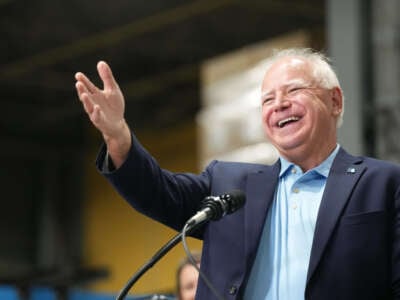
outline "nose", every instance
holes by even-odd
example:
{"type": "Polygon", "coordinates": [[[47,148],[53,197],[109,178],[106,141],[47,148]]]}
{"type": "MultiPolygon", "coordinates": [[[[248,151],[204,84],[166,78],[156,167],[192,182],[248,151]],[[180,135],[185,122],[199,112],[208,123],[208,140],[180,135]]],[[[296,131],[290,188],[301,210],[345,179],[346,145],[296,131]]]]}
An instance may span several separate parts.
{"type": "Polygon", "coordinates": [[[275,104],[274,110],[277,111],[283,110],[291,106],[291,104],[290,100],[287,99],[283,93],[280,93],[276,95],[275,104]]]}

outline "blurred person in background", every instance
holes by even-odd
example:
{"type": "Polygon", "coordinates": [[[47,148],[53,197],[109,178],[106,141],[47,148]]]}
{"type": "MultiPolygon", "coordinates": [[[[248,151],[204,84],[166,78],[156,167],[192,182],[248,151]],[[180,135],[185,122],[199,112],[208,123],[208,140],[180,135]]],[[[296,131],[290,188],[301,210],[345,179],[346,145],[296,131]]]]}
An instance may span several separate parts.
{"type": "Polygon", "coordinates": [[[97,68],[104,85],[103,90],[97,87],[80,71],[75,75],[77,93],[92,123],[102,134],[104,142],[97,159],[97,168],[136,210],[180,232],[187,220],[197,212],[203,199],[210,195],[220,195],[235,189],[243,190],[246,195],[246,202],[243,208],[217,221],[208,222],[197,235],[203,242],[201,269],[214,286],[220,297],[199,278],[196,299],[295,300],[353,300],[400,299],[400,166],[368,157],[350,155],[337,141],[337,129],[341,124],[344,105],[342,90],[336,75],[324,54],[307,49],[286,49],[269,57],[261,87],[261,119],[266,136],[279,152],[279,159],[272,165],[212,161],[201,174],[175,173],[162,169],[154,158],[140,144],[124,118],[125,103],[123,95],[106,62],[99,62],[97,68]]]}
{"type": "MultiPolygon", "coordinates": [[[[199,275],[198,271],[192,264],[189,258],[185,258],[179,265],[176,274],[177,292],[176,292],[178,300],[194,300],[197,288],[198,279],[199,275]]],[[[200,261],[201,257],[200,253],[193,253],[192,255],[196,263],[198,268],[200,268],[200,261]]]]}

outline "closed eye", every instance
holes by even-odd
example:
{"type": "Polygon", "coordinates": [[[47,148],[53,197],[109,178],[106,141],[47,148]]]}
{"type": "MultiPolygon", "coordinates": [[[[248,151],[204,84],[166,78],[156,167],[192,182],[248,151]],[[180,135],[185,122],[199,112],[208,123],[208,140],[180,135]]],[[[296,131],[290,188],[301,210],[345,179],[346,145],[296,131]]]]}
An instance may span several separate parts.
{"type": "Polygon", "coordinates": [[[289,89],[288,93],[292,93],[297,92],[303,90],[304,90],[308,87],[299,86],[298,87],[294,87],[289,89]]]}
{"type": "Polygon", "coordinates": [[[262,101],[262,103],[263,105],[268,103],[272,101],[273,99],[273,97],[266,97],[268,98],[264,98],[262,101]]]}

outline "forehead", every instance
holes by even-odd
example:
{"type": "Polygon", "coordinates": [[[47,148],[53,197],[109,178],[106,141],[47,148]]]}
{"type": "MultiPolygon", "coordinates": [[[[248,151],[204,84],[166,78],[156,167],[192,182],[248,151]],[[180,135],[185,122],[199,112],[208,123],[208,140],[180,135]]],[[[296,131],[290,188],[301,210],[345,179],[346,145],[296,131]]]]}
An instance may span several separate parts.
{"type": "Polygon", "coordinates": [[[310,62],[300,57],[285,57],[280,59],[273,63],[266,73],[262,85],[262,90],[272,89],[291,84],[300,83],[310,83],[313,81],[312,70],[310,62]]]}

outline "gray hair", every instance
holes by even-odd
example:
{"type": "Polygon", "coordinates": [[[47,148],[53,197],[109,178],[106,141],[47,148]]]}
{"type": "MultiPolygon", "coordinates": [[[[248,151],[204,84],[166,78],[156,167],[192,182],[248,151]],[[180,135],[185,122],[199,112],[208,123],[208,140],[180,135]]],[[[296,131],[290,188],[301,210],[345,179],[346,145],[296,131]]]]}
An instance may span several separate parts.
{"type": "MultiPolygon", "coordinates": [[[[272,55],[264,61],[265,65],[265,73],[267,73],[273,64],[279,60],[285,57],[299,57],[304,59],[308,62],[312,64],[313,68],[313,73],[312,75],[316,81],[322,88],[331,89],[337,87],[342,90],[337,76],[331,64],[331,60],[327,56],[321,52],[316,51],[310,48],[287,48],[289,49],[278,50],[274,50],[272,55]]],[[[343,107],[340,115],[337,120],[337,127],[340,127],[343,121],[344,105],[344,95],[343,98],[343,107]]]]}

